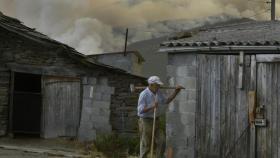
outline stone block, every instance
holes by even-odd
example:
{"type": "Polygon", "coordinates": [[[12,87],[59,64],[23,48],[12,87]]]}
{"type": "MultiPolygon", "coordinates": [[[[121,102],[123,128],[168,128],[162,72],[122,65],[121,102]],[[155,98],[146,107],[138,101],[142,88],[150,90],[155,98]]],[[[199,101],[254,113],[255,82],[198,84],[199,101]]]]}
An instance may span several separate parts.
{"type": "Polygon", "coordinates": [[[83,116],[81,118],[81,122],[80,120],[81,124],[83,124],[89,122],[90,122],[92,117],[90,117],[92,116],[84,113],[82,113],[83,116]]]}
{"type": "Polygon", "coordinates": [[[176,79],[176,83],[177,85],[181,85],[187,89],[188,90],[196,90],[196,78],[194,77],[177,77],[176,79]]]}
{"type": "Polygon", "coordinates": [[[91,124],[91,120],[87,120],[89,121],[81,121],[80,126],[81,128],[85,128],[84,127],[93,129],[94,127],[92,123],[91,124]]]}
{"type": "Polygon", "coordinates": [[[186,128],[186,126],[190,126],[195,127],[195,113],[185,113],[180,115],[181,119],[180,121],[182,125],[183,124],[186,128]]]}
{"type": "Polygon", "coordinates": [[[100,114],[100,108],[98,107],[94,107],[90,110],[92,111],[91,114],[93,116],[101,115],[100,114]]]}
{"type": "Polygon", "coordinates": [[[110,102],[111,100],[111,94],[106,93],[102,93],[101,98],[102,101],[105,101],[110,102]]]}
{"type": "Polygon", "coordinates": [[[195,156],[195,149],[194,147],[190,148],[180,147],[175,147],[174,150],[174,158],[184,158],[182,157],[189,158],[194,158],[195,156]]]}
{"type": "Polygon", "coordinates": [[[92,121],[94,127],[99,126],[106,125],[104,124],[109,124],[109,119],[111,119],[107,116],[96,115],[92,115],[91,117],[91,121],[92,121]]]}
{"type": "Polygon", "coordinates": [[[177,100],[181,102],[186,102],[187,100],[187,94],[186,90],[182,90],[176,97],[176,101],[177,100]]]}
{"type": "Polygon", "coordinates": [[[82,84],[84,85],[88,84],[88,78],[87,77],[83,77],[82,80],[82,84]]]}
{"type": "Polygon", "coordinates": [[[109,94],[115,94],[115,88],[113,87],[111,87],[111,93],[109,94]]]}
{"type": "Polygon", "coordinates": [[[182,113],[195,113],[196,109],[196,105],[197,105],[196,101],[190,100],[191,101],[186,100],[188,101],[183,101],[179,102],[179,112],[182,113]]]}
{"type": "Polygon", "coordinates": [[[176,69],[176,76],[183,77],[196,77],[196,67],[194,66],[178,66],[176,69]]]}
{"type": "Polygon", "coordinates": [[[93,95],[93,100],[100,101],[102,100],[102,93],[98,92],[94,92],[93,95]]]}
{"type": "Polygon", "coordinates": [[[97,84],[104,85],[108,85],[108,78],[106,77],[101,77],[97,79],[99,80],[98,81],[97,84]]]}
{"type": "Polygon", "coordinates": [[[105,108],[100,108],[99,110],[99,114],[100,116],[104,116],[109,118],[110,116],[110,110],[109,110],[105,108]]]}
{"type": "Polygon", "coordinates": [[[94,93],[94,87],[90,85],[84,85],[83,88],[83,98],[92,98],[94,93]]]}
{"type": "Polygon", "coordinates": [[[178,137],[177,135],[173,137],[172,138],[167,140],[169,142],[167,143],[177,148],[184,147],[186,149],[188,148],[186,146],[187,142],[187,138],[185,137],[178,137]]]}
{"type": "Polygon", "coordinates": [[[112,131],[112,126],[108,124],[109,125],[98,126],[100,127],[96,128],[97,134],[110,134],[112,131]]]}
{"type": "Polygon", "coordinates": [[[97,84],[97,79],[93,77],[89,77],[88,80],[88,84],[93,85],[97,84]]]}
{"type": "Polygon", "coordinates": [[[187,94],[187,100],[190,101],[196,101],[197,100],[196,95],[197,97],[197,91],[195,90],[185,90],[187,94]]]}
{"type": "Polygon", "coordinates": [[[175,81],[175,77],[168,77],[168,84],[171,86],[175,86],[176,85],[175,81]]]}
{"type": "Polygon", "coordinates": [[[95,105],[93,105],[93,100],[89,98],[85,99],[84,97],[82,105],[84,107],[91,108],[95,105]]]}
{"type": "Polygon", "coordinates": [[[168,65],[166,66],[167,76],[168,76],[172,77],[176,75],[175,71],[176,73],[175,69],[176,70],[174,66],[172,65],[168,65]]]}
{"type": "Polygon", "coordinates": [[[170,64],[179,66],[181,65],[196,66],[197,62],[196,57],[198,55],[192,54],[175,54],[173,55],[172,56],[170,62],[170,64]]]}
{"type": "Polygon", "coordinates": [[[101,108],[110,109],[110,102],[106,101],[93,101],[93,106],[98,107],[96,108],[101,108]]]}
{"type": "Polygon", "coordinates": [[[112,92],[112,91],[111,87],[110,87],[103,85],[95,85],[94,88],[94,92],[105,93],[111,94],[112,92]]]}
{"type": "Polygon", "coordinates": [[[83,142],[88,141],[94,141],[96,138],[96,131],[95,129],[87,128],[80,128],[79,131],[78,136],[78,140],[83,142]]]}

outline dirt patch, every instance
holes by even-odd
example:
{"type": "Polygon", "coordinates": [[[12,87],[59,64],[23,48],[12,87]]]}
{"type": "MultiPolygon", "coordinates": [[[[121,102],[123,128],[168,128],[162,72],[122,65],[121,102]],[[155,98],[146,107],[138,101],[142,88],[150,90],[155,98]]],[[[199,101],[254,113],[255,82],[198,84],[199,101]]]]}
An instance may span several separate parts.
{"type": "Polygon", "coordinates": [[[1,153],[0,157],[25,157],[50,157],[79,157],[83,158],[84,157],[88,157],[89,153],[85,150],[84,144],[78,142],[78,141],[66,139],[46,139],[24,138],[19,138],[15,139],[7,138],[0,138],[0,148],[2,152],[1,153]]]}

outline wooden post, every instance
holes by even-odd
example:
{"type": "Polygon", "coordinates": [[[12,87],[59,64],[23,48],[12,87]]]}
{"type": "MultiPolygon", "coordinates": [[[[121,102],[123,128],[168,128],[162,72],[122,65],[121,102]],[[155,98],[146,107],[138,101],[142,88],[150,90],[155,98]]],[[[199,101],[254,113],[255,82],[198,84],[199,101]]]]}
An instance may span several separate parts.
{"type": "Polygon", "coordinates": [[[154,154],[153,153],[154,149],[154,145],[155,133],[156,119],[156,112],[157,108],[155,108],[154,111],[153,125],[152,132],[151,149],[150,152],[151,150],[151,158],[155,157],[153,156],[154,154]]]}
{"type": "Polygon", "coordinates": [[[256,148],[256,130],[255,125],[254,121],[255,123],[256,107],[256,91],[249,91],[248,98],[249,96],[249,103],[248,108],[249,116],[250,132],[250,158],[255,158],[256,148]]]}
{"type": "Polygon", "coordinates": [[[125,41],[124,54],[125,57],[127,54],[127,47],[128,33],[128,27],[126,30],[125,41]]]}
{"type": "Polygon", "coordinates": [[[239,76],[238,81],[238,88],[243,89],[243,85],[244,75],[244,60],[245,62],[244,52],[242,51],[240,52],[239,61],[239,74],[238,78],[239,76]]]}
{"type": "MultiPolygon", "coordinates": [[[[155,133],[156,119],[156,114],[157,108],[155,108],[154,110],[153,123],[152,134],[151,147],[151,151],[150,149],[151,153],[151,158],[155,157],[153,156],[154,146],[155,133]]],[[[155,98],[155,100],[153,101],[158,102],[158,97],[156,93],[155,98]]]]}
{"type": "Polygon", "coordinates": [[[271,0],[271,19],[273,22],[276,18],[275,14],[276,10],[276,6],[275,2],[276,4],[275,0],[271,0]]]}

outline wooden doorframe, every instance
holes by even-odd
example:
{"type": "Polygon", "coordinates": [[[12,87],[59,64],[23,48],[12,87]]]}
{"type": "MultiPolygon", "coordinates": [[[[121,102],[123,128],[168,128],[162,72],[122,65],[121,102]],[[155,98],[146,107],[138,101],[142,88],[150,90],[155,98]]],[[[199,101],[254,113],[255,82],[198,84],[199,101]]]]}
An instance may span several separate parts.
{"type": "MultiPolygon", "coordinates": [[[[36,75],[41,76],[41,80],[42,79],[42,75],[41,74],[37,74],[25,72],[19,72],[14,70],[10,70],[10,78],[9,93],[8,116],[8,127],[7,132],[8,136],[13,138],[15,133],[14,125],[14,121],[15,113],[14,115],[15,105],[14,101],[15,97],[15,92],[16,94],[15,87],[15,82],[16,74],[18,73],[30,75],[36,75]]],[[[42,116],[42,100],[41,102],[41,114],[42,116]]],[[[39,131],[41,136],[41,128],[39,131]]],[[[42,92],[42,88],[41,91],[40,93],[42,92]]],[[[41,88],[43,87],[39,87],[41,88]]],[[[41,120],[41,116],[40,117],[41,120]]]]}
{"type": "Polygon", "coordinates": [[[9,120],[8,127],[9,125],[8,130],[8,136],[12,137],[12,138],[14,137],[13,130],[13,112],[14,108],[13,103],[14,87],[14,78],[15,74],[14,76],[15,72],[13,71],[9,72],[11,73],[10,76],[10,83],[9,98],[9,120]]]}

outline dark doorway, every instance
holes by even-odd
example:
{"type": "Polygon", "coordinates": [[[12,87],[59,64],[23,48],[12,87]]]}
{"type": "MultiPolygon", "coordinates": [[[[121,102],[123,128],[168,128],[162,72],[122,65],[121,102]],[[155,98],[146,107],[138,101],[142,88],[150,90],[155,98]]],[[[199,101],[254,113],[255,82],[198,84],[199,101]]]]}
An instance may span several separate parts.
{"type": "Polygon", "coordinates": [[[41,75],[28,74],[24,73],[14,73],[14,87],[13,98],[12,121],[12,131],[14,135],[15,136],[25,134],[27,135],[40,136],[41,126],[41,111],[42,107],[41,88],[41,75]]]}

